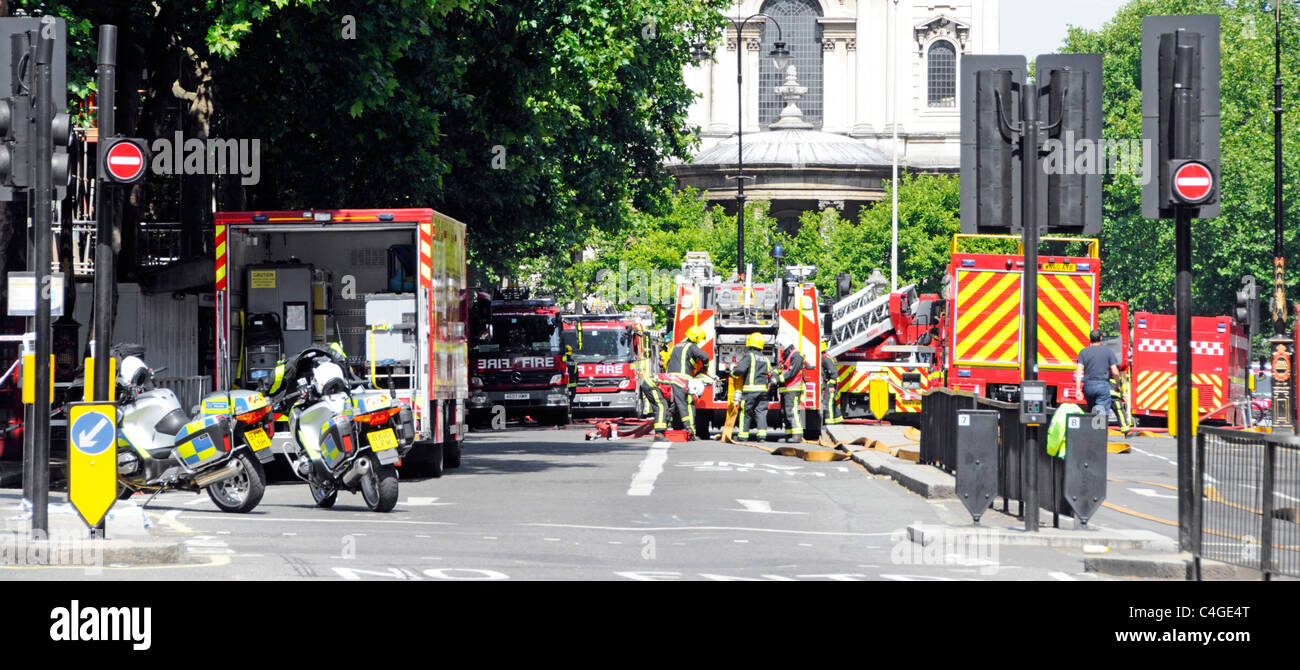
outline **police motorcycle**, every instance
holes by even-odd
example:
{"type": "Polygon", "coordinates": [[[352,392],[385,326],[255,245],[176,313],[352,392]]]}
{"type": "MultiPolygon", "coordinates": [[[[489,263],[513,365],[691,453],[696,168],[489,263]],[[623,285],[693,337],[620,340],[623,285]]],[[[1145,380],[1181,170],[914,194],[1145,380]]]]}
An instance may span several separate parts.
{"type": "Polygon", "coordinates": [[[312,346],[278,365],[270,388],[276,413],[288,413],[293,443],[297,448],[296,458],[290,457],[291,470],[308,484],[316,505],[325,509],[334,506],[339,491],[360,492],[367,507],[375,512],[388,512],[395,506],[398,495],[398,474],[395,466],[414,446],[414,425],[410,409],[399,402],[388,392],[367,387],[366,383],[353,375],[340,348],[312,346]]]}
{"type": "Polygon", "coordinates": [[[115,345],[112,354],[121,361],[116,382],[118,412],[117,465],[120,499],[141,491],[153,494],[145,504],[165,490],[205,491],[221,511],[242,513],[252,511],[263,498],[266,479],[262,464],[272,461],[270,404],[264,395],[255,391],[234,390],[209,394],[201,400],[202,411],[191,421],[172,390],[154,386],[155,370],[150,369],[140,357],[144,349],[135,345],[115,345]]]}

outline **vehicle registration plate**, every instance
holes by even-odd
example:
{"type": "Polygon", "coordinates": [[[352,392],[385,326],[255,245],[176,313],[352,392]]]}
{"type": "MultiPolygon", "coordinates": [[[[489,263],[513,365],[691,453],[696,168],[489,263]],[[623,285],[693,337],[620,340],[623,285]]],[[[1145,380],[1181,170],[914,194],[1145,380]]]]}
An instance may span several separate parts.
{"type": "Polygon", "coordinates": [[[601,395],[584,395],[579,397],[579,401],[585,403],[598,403],[605,402],[605,397],[601,395]]]}
{"type": "Polygon", "coordinates": [[[525,393],[504,393],[504,399],[509,400],[525,400],[529,399],[529,394],[525,393]]]}
{"type": "Polygon", "coordinates": [[[394,431],[391,427],[383,430],[372,432],[368,434],[369,444],[374,451],[381,451],[394,448],[398,446],[394,431]]]}
{"type": "Polygon", "coordinates": [[[252,450],[256,452],[271,446],[271,440],[263,429],[259,428],[246,431],[245,436],[252,450]]]}

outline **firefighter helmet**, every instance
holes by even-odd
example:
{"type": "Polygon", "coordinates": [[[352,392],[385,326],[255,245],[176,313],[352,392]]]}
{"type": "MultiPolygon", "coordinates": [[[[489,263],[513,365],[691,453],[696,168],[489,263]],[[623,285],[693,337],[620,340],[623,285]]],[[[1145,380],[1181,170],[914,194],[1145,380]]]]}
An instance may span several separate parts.
{"type": "Polygon", "coordinates": [[[748,336],[745,342],[745,347],[762,350],[765,343],[762,335],[755,331],[748,336]]]}
{"type": "Polygon", "coordinates": [[[685,335],[686,339],[698,345],[706,339],[706,335],[703,329],[698,326],[692,326],[687,331],[685,335]]]}
{"type": "Polygon", "coordinates": [[[777,347],[782,350],[790,348],[794,346],[794,340],[786,333],[782,333],[777,336],[776,341],[777,347]]]}

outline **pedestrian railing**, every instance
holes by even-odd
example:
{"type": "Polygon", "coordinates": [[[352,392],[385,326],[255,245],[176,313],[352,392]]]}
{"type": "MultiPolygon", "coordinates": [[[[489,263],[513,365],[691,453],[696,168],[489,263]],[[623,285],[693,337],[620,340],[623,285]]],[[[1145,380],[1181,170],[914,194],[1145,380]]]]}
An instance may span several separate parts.
{"type": "MultiPolygon", "coordinates": [[[[998,413],[997,459],[998,463],[997,493],[1002,499],[1002,512],[1010,514],[1010,500],[1017,501],[1017,515],[1023,517],[1027,488],[1025,482],[1027,474],[1023,427],[1020,422],[1019,405],[993,400],[967,392],[938,387],[922,395],[920,462],[934,466],[956,476],[959,462],[957,433],[958,413],[962,410],[992,410],[998,413]]],[[[1034,456],[1034,466],[1038,468],[1037,486],[1039,506],[1053,513],[1053,526],[1058,528],[1061,514],[1072,516],[1071,507],[1065,499],[1065,467],[1061,459],[1048,455],[1041,443],[1034,456]]]]}
{"type": "Polygon", "coordinates": [[[1196,480],[1200,489],[1193,513],[1193,552],[1197,560],[1206,559],[1259,570],[1267,580],[1276,574],[1300,577],[1300,441],[1298,437],[1201,426],[1197,436],[1196,480]]]}
{"type": "Polygon", "coordinates": [[[182,410],[189,414],[193,414],[194,409],[205,395],[213,390],[213,378],[209,376],[185,376],[181,377],[167,377],[154,379],[155,386],[172,390],[176,395],[182,410]]]}

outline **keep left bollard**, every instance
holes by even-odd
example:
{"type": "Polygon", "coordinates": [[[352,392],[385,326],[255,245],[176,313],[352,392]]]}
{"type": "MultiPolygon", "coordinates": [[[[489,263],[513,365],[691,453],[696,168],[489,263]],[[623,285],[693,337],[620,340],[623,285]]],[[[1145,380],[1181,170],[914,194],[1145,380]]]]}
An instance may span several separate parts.
{"type": "Polygon", "coordinates": [[[956,414],[956,493],[972,516],[974,522],[978,524],[982,515],[992,504],[997,493],[998,477],[998,439],[999,421],[998,412],[994,410],[959,410],[956,414]]]}
{"type": "Polygon", "coordinates": [[[1107,482],[1107,450],[1108,430],[1105,416],[1097,414],[1078,414],[1067,417],[1064,486],[1065,496],[1081,525],[1086,526],[1088,521],[1098,510],[1105,499],[1107,482]]]}

